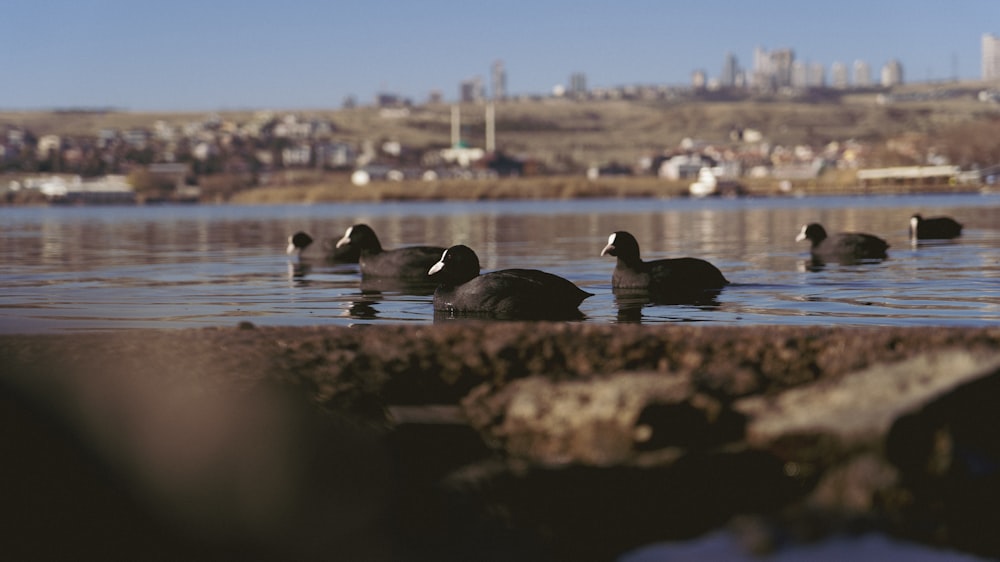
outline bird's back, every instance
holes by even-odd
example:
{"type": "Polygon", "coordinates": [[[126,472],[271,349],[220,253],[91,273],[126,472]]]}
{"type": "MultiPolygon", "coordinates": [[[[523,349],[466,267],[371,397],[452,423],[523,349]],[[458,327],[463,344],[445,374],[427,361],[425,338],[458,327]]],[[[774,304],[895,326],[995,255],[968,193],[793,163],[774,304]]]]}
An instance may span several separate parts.
{"type": "Polygon", "coordinates": [[[613,273],[612,282],[613,287],[628,289],[644,289],[652,291],[685,290],[685,291],[718,289],[723,287],[729,283],[719,269],[705,260],[690,257],[655,260],[644,262],[637,267],[627,267],[619,264],[613,273]]]}
{"type": "Polygon", "coordinates": [[[843,257],[849,257],[859,259],[876,259],[885,258],[889,244],[879,237],[869,234],[848,232],[834,234],[813,248],[813,253],[820,256],[843,257]]]}
{"type": "Polygon", "coordinates": [[[440,258],[445,248],[429,246],[414,246],[389,250],[385,250],[375,253],[362,253],[359,260],[360,270],[363,276],[384,277],[393,277],[423,279],[427,277],[428,271],[440,258]]]}
{"type": "Polygon", "coordinates": [[[460,285],[453,287],[439,287],[435,294],[435,308],[463,312],[484,313],[503,317],[536,318],[560,317],[575,312],[584,299],[592,295],[562,277],[538,270],[528,269],[507,269],[480,275],[460,285]]]}

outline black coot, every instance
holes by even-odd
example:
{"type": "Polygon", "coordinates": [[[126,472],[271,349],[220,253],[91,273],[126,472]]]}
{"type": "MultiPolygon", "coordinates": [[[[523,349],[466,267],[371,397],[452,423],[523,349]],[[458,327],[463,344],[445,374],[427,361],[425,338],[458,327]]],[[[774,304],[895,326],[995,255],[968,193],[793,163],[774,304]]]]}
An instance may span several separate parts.
{"type": "Polygon", "coordinates": [[[301,256],[301,253],[312,244],[313,238],[307,233],[303,231],[299,231],[288,237],[288,245],[285,252],[289,255],[301,256]]]}
{"type": "Polygon", "coordinates": [[[463,245],[457,245],[447,249],[427,273],[436,276],[439,284],[433,298],[435,310],[463,315],[482,315],[496,318],[550,320],[571,319],[583,317],[578,308],[581,302],[592,294],[581,289],[571,282],[554,274],[532,269],[509,269],[494,271],[480,275],[480,264],[477,256],[473,250],[463,245]]]}
{"type": "Polygon", "coordinates": [[[377,277],[407,279],[418,281],[427,281],[427,272],[438,260],[444,251],[444,247],[422,246],[415,246],[389,250],[383,249],[374,231],[367,224],[357,224],[348,228],[343,236],[336,244],[336,249],[355,248],[359,253],[358,264],[363,277],[377,277]]]}
{"type": "Polygon", "coordinates": [[[828,235],[824,227],[817,223],[811,223],[803,226],[796,238],[797,242],[805,240],[809,240],[811,244],[811,255],[814,262],[821,264],[829,262],[845,264],[857,263],[862,260],[877,260],[886,258],[889,245],[885,240],[871,234],[852,232],[844,232],[828,235]]]}
{"type": "Polygon", "coordinates": [[[612,287],[616,292],[627,291],[647,291],[655,302],[664,303],[674,303],[697,302],[700,298],[709,297],[730,283],[719,270],[711,263],[698,258],[688,257],[647,261],[641,260],[639,245],[634,236],[625,231],[617,231],[610,235],[607,244],[601,252],[600,256],[609,255],[618,258],[612,276],[612,287]]]}
{"type": "Polygon", "coordinates": [[[952,239],[960,236],[962,231],[963,225],[952,218],[943,216],[937,217],[924,218],[919,214],[914,214],[910,220],[910,232],[911,238],[919,240],[926,239],[952,239]]]}
{"type": "MultiPolygon", "coordinates": [[[[339,248],[335,246],[336,240],[324,239],[322,245],[326,260],[332,263],[344,264],[351,263],[358,263],[360,253],[357,247],[346,246],[339,248]]],[[[299,231],[289,237],[286,253],[301,258],[303,253],[311,246],[314,240],[307,232],[299,231]]]]}

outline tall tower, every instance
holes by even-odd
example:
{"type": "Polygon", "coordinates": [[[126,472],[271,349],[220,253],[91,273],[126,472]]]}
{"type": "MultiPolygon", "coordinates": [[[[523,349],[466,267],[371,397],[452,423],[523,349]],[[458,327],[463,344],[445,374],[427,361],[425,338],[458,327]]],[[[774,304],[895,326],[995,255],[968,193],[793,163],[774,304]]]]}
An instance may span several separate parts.
{"type": "Polygon", "coordinates": [[[888,87],[903,84],[903,68],[901,63],[897,59],[892,59],[883,66],[881,72],[881,86],[888,87]]]}
{"type": "Polygon", "coordinates": [[[845,64],[839,61],[833,63],[831,66],[831,82],[833,87],[839,89],[846,89],[849,84],[849,77],[847,68],[845,64]]]}
{"type": "Polygon", "coordinates": [[[871,72],[869,64],[865,61],[861,60],[856,60],[854,63],[854,74],[853,81],[855,86],[861,88],[866,88],[872,86],[871,77],[871,72]]]}
{"type": "Polygon", "coordinates": [[[754,51],[753,85],[758,89],[771,90],[791,86],[792,82],[793,66],[795,60],[794,53],[791,49],[780,49],[769,51],[757,46],[754,51]]]}
{"type": "Polygon", "coordinates": [[[492,100],[504,100],[507,96],[506,72],[504,64],[502,60],[495,60],[491,67],[492,91],[492,100]]]}
{"type": "Polygon", "coordinates": [[[985,81],[996,80],[1000,79],[1000,38],[990,33],[984,33],[982,37],[982,42],[981,55],[982,59],[981,64],[981,79],[985,81]]]}
{"type": "Polygon", "coordinates": [[[727,52],[724,61],[722,71],[720,78],[720,85],[723,87],[732,87],[736,86],[737,80],[737,76],[739,72],[739,68],[737,59],[733,53],[727,52]]]}
{"type": "Polygon", "coordinates": [[[584,73],[580,72],[575,72],[570,75],[569,82],[569,87],[568,91],[571,96],[577,98],[581,98],[585,97],[587,92],[586,77],[584,73]]]}

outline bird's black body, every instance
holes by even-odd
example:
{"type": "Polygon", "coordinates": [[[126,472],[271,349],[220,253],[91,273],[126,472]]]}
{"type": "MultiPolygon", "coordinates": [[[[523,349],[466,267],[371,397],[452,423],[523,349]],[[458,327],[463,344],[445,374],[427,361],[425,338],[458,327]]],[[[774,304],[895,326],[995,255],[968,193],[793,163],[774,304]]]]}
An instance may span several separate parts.
{"type": "Polygon", "coordinates": [[[439,284],[434,294],[434,307],[436,311],[455,313],[459,315],[478,315],[508,319],[526,319],[549,320],[572,319],[582,316],[578,309],[583,300],[592,295],[562,277],[536,269],[507,269],[481,274],[478,258],[473,250],[462,244],[450,248],[440,256],[440,260],[427,272],[437,276],[439,284]]]}
{"type": "Polygon", "coordinates": [[[814,262],[821,263],[832,262],[846,264],[855,263],[866,260],[880,260],[886,258],[889,245],[885,240],[871,234],[854,232],[844,232],[828,235],[824,227],[817,223],[812,223],[805,226],[796,238],[796,241],[809,240],[811,244],[810,252],[814,262]]]}
{"type": "Polygon", "coordinates": [[[918,240],[939,239],[952,239],[960,236],[962,231],[963,225],[952,218],[943,216],[924,218],[919,214],[914,214],[910,220],[910,232],[911,238],[918,240]]]}
{"type": "Polygon", "coordinates": [[[403,279],[418,281],[427,281],[427,272],[439,259],[446,248],[431,246],[414,246],[388,250],[383,249],[374,231],[366,224],[356,224],[348,229],[336,245],[337,249],[355,248],[359,253],[359,268],[363,277],[369,277],[403,279]]]}
{"type": "Polygon", "coordinates": [[[625,291],[647,291],[655,302],[675,302],[680,303],[694,301],[717,292],[730,283],[716,266],[703,259],[688,257],[642,261],[638,243],[630,233],[620,230],[611,235],[601,254],[615,256],[617,260],[612,276],[612,288],[618,292],[625,291]]]}

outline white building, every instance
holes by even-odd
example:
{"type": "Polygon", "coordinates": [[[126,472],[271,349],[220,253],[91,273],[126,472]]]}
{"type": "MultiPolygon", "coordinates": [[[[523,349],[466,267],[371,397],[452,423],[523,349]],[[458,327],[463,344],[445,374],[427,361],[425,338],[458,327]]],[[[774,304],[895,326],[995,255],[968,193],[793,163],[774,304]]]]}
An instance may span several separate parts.
{"type": "Polygon", "coordinates": [[[982,35],[981,70],[981,77],[983,81],[996,80],[1000,80],[1000,38],[990,33],[986,33],[982,35]]]}
{"type": "Polygon", "coordinates": [[[847,66],[841,62],[834,62],[831,67],[831,83],[834,88],[845,89],[849,87],[849,76],[847,66]]]}
{"type": "Polygon", "coordinates": [[[855,87],[862,88],[866,88],[872,86],[871,71],[870,66],[866,61],[860,60],[856,60],[854,63],[854,75],[853,80],[855,87]]]}
{"type": "Polygon", "coordinates": [[[890,87],[902,84],[903,82],[903,68],[901,63],[897,59],[892,59],[885,64],[881,70],[881,85],[884,87],[890,87]]]}

